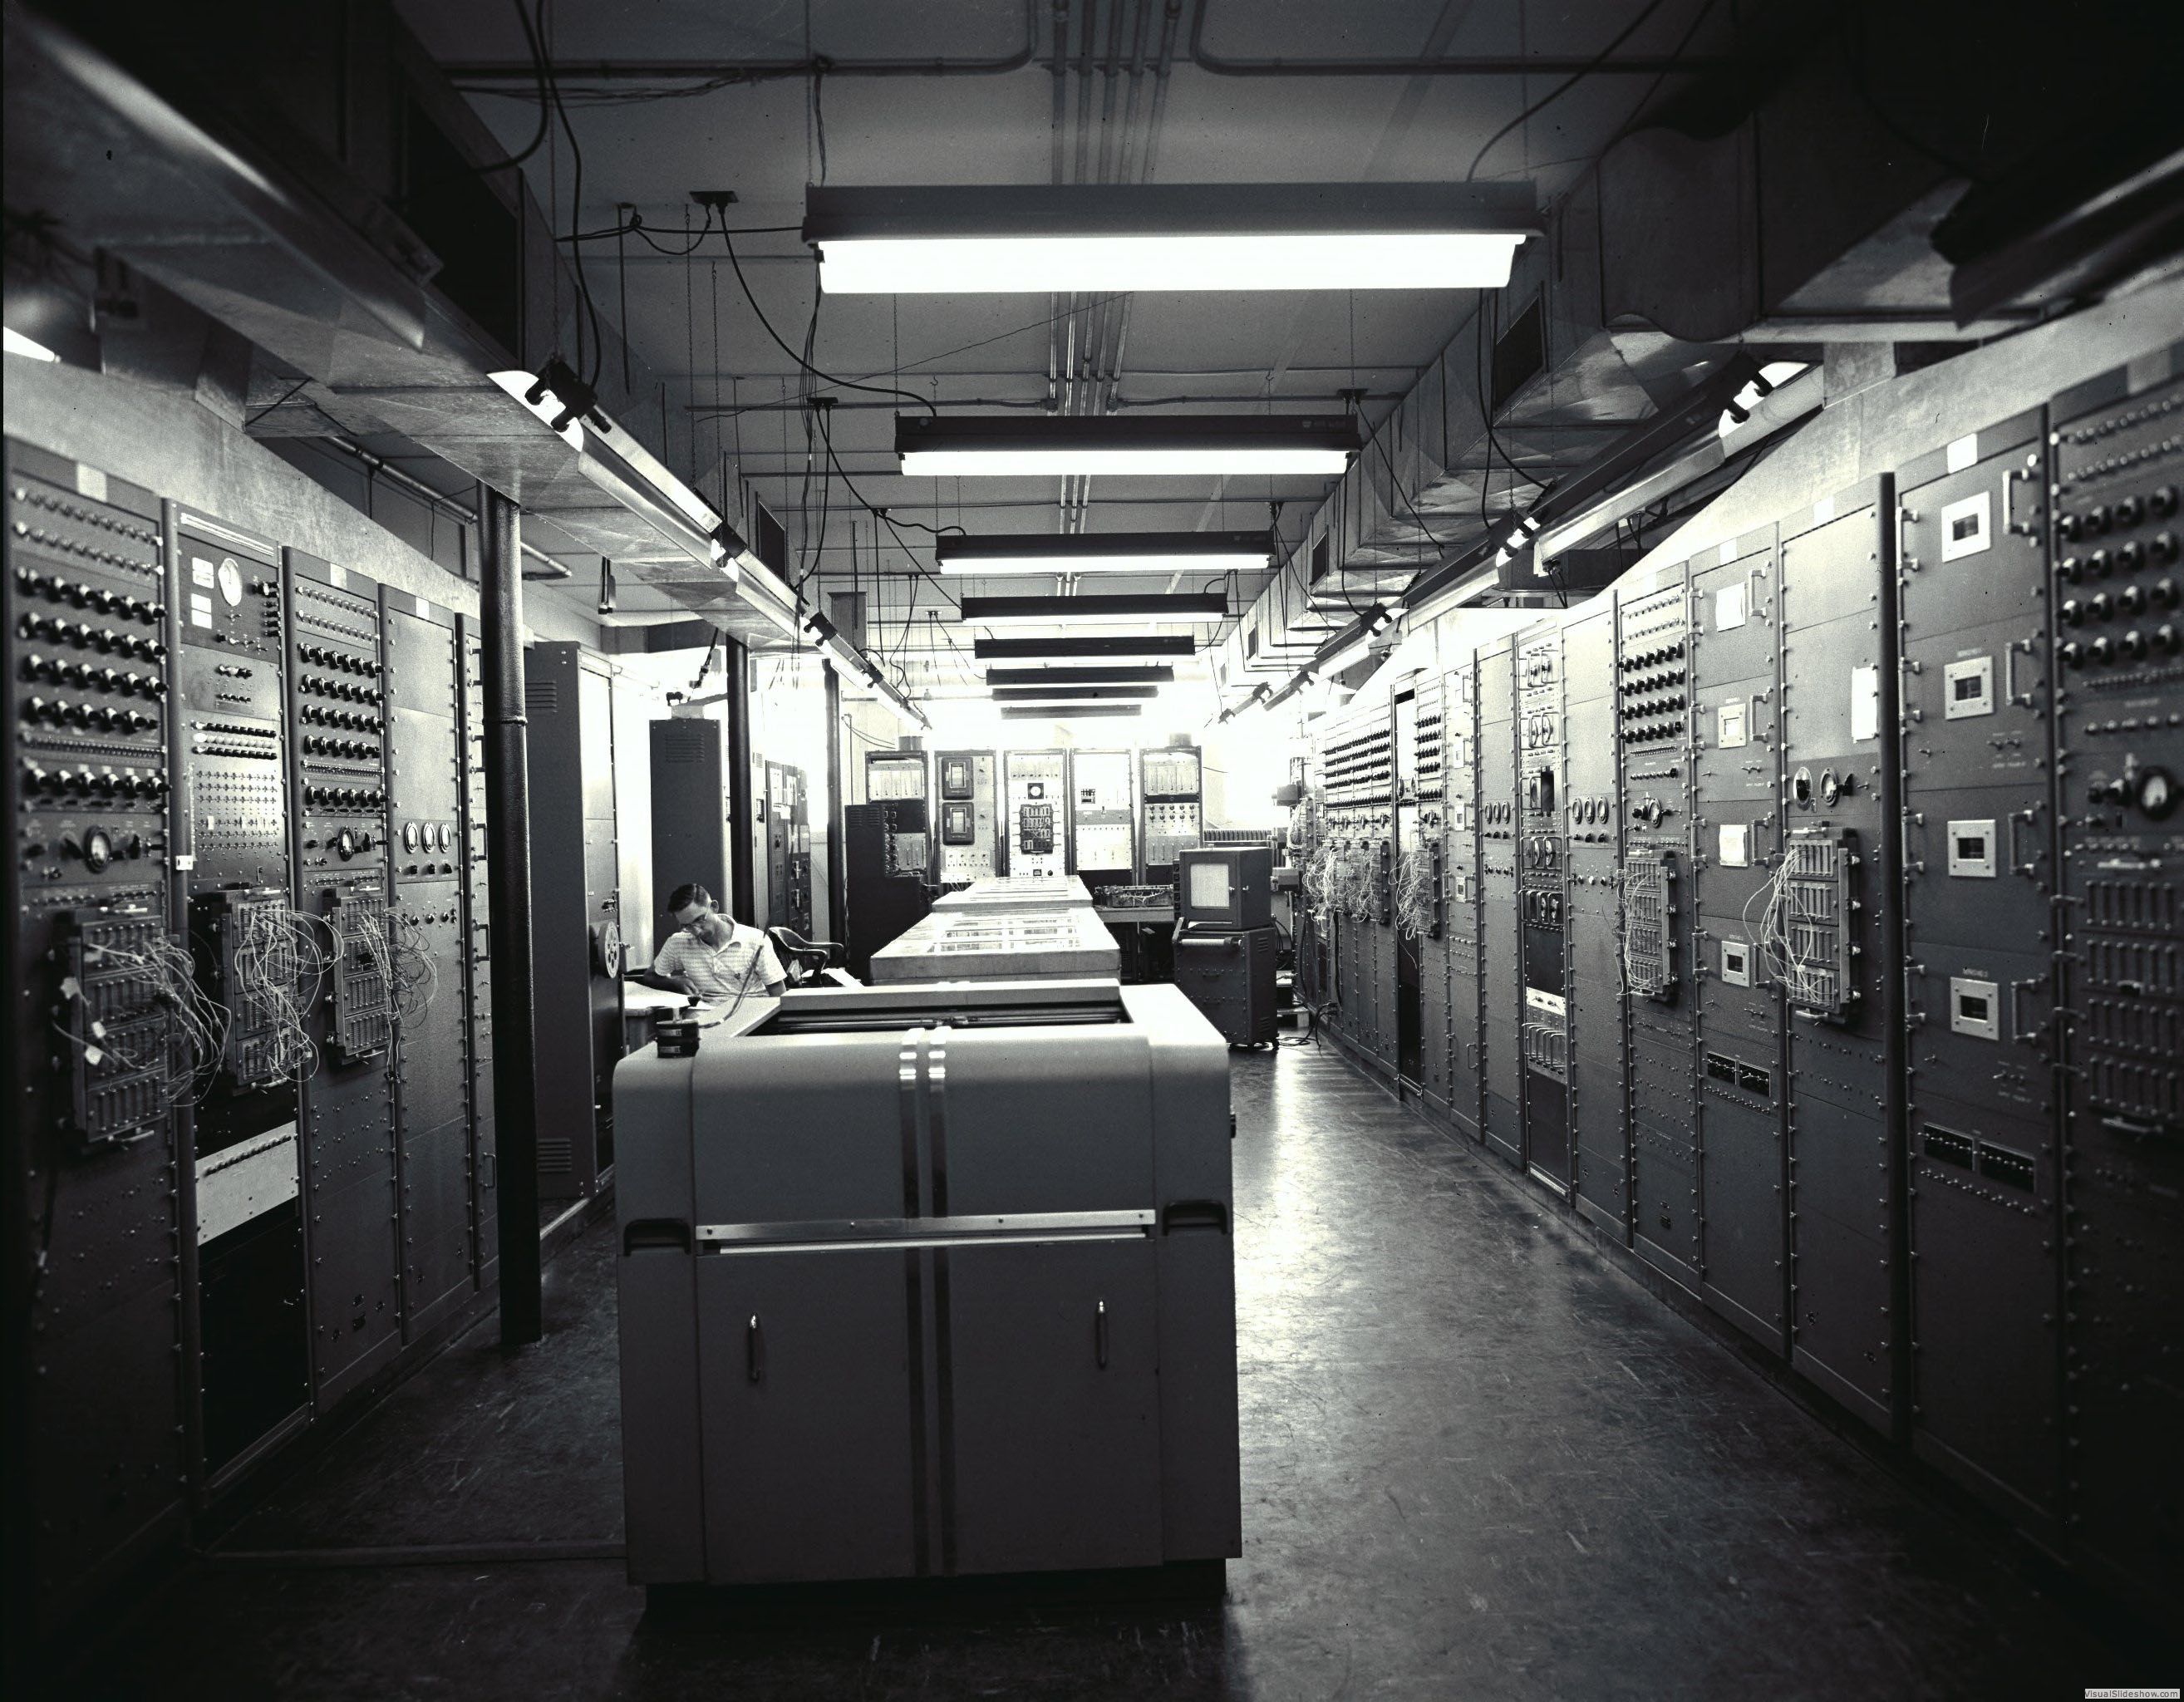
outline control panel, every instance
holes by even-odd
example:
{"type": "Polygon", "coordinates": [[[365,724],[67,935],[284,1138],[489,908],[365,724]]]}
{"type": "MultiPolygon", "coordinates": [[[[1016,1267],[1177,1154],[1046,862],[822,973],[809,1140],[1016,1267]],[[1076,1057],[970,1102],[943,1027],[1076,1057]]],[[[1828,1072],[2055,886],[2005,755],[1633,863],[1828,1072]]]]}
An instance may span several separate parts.
{"type": "Polygon", "coordinates": [[[1070,812],[1067,754],[1058,751],[1007,751],[1004,756],[1006,783],[1003,816],[1007,875],[1063,875],[1067,873],[1070,812]]]}

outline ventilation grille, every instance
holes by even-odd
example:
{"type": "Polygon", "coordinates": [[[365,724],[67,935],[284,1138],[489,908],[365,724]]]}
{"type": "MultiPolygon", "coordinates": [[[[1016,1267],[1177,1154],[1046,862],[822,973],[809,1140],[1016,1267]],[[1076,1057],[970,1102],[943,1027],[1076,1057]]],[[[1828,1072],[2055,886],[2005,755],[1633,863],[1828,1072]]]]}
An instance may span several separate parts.
{"type": "Polygon", "coordinates": [[[659,724],[661,730],[656,734],[655,752],[665,762],[684,764],[697,764],[703,761],[706,745],[705,735],[697,724],[671,721],[659,724]]]}

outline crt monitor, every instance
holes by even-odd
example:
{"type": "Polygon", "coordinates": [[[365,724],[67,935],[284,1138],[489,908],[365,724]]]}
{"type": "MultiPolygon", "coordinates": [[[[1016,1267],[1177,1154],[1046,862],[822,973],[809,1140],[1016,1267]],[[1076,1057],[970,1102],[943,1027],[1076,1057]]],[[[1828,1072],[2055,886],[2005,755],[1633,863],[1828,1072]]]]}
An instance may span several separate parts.
{"type": "Polygon", "coordinates": [[[1259,845],[1238,847],[1197,847],[1182,851],[1178,870],[1178,918],[1181,923],[1240,929],[1271,925],[1272,848],[1259,845]]]}

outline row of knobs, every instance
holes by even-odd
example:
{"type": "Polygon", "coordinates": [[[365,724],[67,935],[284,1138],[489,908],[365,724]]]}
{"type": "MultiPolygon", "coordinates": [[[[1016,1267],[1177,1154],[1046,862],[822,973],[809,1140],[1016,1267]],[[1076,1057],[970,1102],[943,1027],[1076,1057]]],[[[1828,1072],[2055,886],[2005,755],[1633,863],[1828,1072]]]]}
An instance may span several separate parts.
{"type": "Polygon", "coordinates": [[[20,666],[21,676],[29,680],[48,679],[58,684],[74,684],[86,689],[96,688],[127,695],[140,693],[154,700],[164,699],[169,688],[164,679],[156,675],[142,675],[132,670],[125,672],[110,667],[97,667],[87,662],[68,663],[33,652],[25,653],[20,666]]]}
{"type": "Polygon", "coordinates": [[[77,623],[55,617],[25,614],[18,621],[18,634],[27,641],[44,639],[54,643],[66,643],[76,647],[156,660],[164,657],[168,650],[164,642],[150,636],[116,632],[109,628],[93,628],[88,622],[77,623]]]}
{"type": "Polygon", "coordinates": [[[25,794],[36,793],[49,795],[74,791],[100,796],[156,799],[167,790],[165,778],[158,773],[141,774],[132,768],[116,771],[109,767],[99,770],[61,768],[50,771],[34,762],[23,767],[23,789],[25,794]]]}
{"type": "Polygon", "coordinates": [[[2176,512],[2179,505],[2178,492],[2174,485],[2163,485],[2143,498],[2135,494],[2117,498],[2113,505],[2103,505],[2085,511],[2064,513],[2059,516],[2059,532],[2066,541],[2103,535],[2113,527],[2127,529],[2141,523],[2146,517],[2165,519],[2176,512]]]}
{"type": "Polygon", "coordinates": [[[2066,667],[2075,669],[2090,665],[2106,665],[2118,661],[2137,661],[2150,655],[2175,656],[2184,650],[2184,635],[2172,624],[2164,623],[2149,635],[2133,628],[2113,640],[2103,634],[2082,644],[2074,639],[2059,645],[2058,653],[2066,667]]]}
{"type": "Polygon", "coordinates": [[[370,677],[376,677],[382,672],[382,664],[376,660],[359,657],[333,648],[311,644],[298,644],[298,655],[300,661],[370,677]]]}
{"type": "Polygon", "coordinates": [[[2158,567],[2170,566],[2179,559],[2179,542],[2173,533],[2163,530],[2144,543],[2133,538],[2118,545],[2113,551],[2097,547],[2082,557],[2075,555],[2064,555],[2056,565],[2057,575],[2068,583],[2076,584],[2088,578],[2104,578],[2114,572],[2131,573],[2149,564],[2158,567]]]}
{"type": "Polygon", "coordinates": [[[58,553],[75,555],[85,560],[118,568],[145,567],[155,565],[138,555],[104,548],[66,534],[30,527],[25,522],[16,522],[13,528],[16,537],[58,553]]]}
{"type": "Polygon", "coordinates": [[[382,700],[383,693],[376,687],[311,675],[302,675],[298,681],[299,689],[305,693],[341,700],[376,704],[382,700]]]}
{"type": "Polygon", "coordinates": [[[306,704],[300,708],[299,719],[307,723],[335,726],[359,731],[379,732],[383,728],[382,717],[362,711],[332,709],[313,704],[306,704]]]}
{"type": "Polygon", "coordinates": [[[2065,624],[2075,627],[2087,620],[2105,621],[2115,616],[2135,616],[2150,608],[2159,610],[2176,607],[2181,598],[2176,582],[2165,578],[2149,589],[2136,585],[2126,586],[2112,598],[2107,592],[2098,592],[2084,600],[2068,598],[2059,606],[2059,616],[2065,624]]]}
{"type": "Polygon", "coordinates": [[[1684,641],[1680,640],[1668,645],[1634,653],[1623,658],[1618,664],[1619,671],[1627,674],[1636,669],[1651,667],[1664,662],[1679,661],[1684,656],[1685,647],[1684,641]]]}
{"type": "Polygon", "coordinates": [[[9,486],[9,500],[18,507],[53,511],[65,517],[148,544],[157,543],[157,533],[148,527],[119,516],[104,506],[86,506],[66,496],[42,487],[18,483],[9,486]]]}
{"type": "Polygon", "coordinates": [[[33,695],[25,701],[24,714],[31,721],[55,727],[66,726],[131,734],[158,726],[159,717],[151,712],[102,704],[89,704],[33,695]]]}
{"type": "Polygon", "coordinates": [[[386,801],[385,792],[379,789],[356,788],[307,785],[303,790],[306,805],[346,810],[379,809],[386,801]]]}
{"type": "Polygon", "coordinates": [[[376,758],[381,755],[381,747],[376,741],[307,734],[300,741],[304,754],[335,756],[355,759],[376,758]]]}
{"type": "Polygon", "coordinates": [[[127,618],[158,624],[165,616],[165,605],[156,600],[24,568],[16,572],[17,583],[26,594],[44,596],[81,608],[88,607],[101,613],[118,613],[127,618]]]}

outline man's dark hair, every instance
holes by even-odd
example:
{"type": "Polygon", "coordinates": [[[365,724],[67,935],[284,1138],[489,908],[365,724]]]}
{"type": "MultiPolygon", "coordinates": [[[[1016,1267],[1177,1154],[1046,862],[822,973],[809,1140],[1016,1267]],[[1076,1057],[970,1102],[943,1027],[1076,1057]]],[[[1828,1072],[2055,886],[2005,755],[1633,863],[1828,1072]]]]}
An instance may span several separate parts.
{"type": "Polygon", "coordinates": [[[710,907],[714,901],[708,890],[700,884],[687,883],[674,890],[670,896],[666,907],[671,915],[694,904],[702,903],[710,907]]]}

